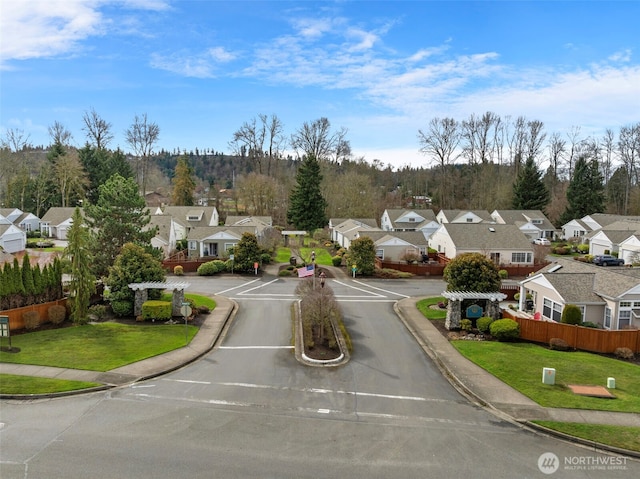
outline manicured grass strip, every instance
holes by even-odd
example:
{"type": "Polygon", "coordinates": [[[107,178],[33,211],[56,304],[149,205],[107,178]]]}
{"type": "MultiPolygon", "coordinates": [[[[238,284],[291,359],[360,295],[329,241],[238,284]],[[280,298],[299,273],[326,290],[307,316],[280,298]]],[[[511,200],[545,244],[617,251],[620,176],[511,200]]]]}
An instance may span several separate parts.
{"type": "MultiPolygon", "coordinates": [[[[206,296],[199,295],[190,293],[185,293],[185,299],[189,299],[194,301],[196,307],[205,306],[211,311],[215,310],[216,303],[213,299],[206,296]]],[[[172,293],[163,292],[161,298],[164,301],[172,301],[172,293]]]]}
{"type": "Polygon", "coordinates": [[[571,423],[548,421],[532,421],[535,423],[548,428],[580,438],[624,449],[640,452],[640,428],[636,427],[575,423],[571,423]]]}
{"type": "MultiPolygon", "coordinates": [[[[332,260],[331,256],[327,250],[320,247],[316,248],[302,247],[299,250],[302,258],[311,262],[311,255],[312,251],[316,251],[316,264],[319,265],[332,266],[332,260]]],[[[277,251],[275,262],[278,263],[290,263],[291,249],[280,247],[277,251]]]]}
{"type": "Polygon", "coordinates": [[[100,386],[99,383],[44,378],[5,374],[0,374],[0,394],[12,395],[17,394],[29,395],[32,394],[45,394],[78,390],[100,386]]]}
{"type": "Polygon", "coordinates": [[[587,409],[639,413],[640,406],[640,366],[594,354],[583,352],[568,352],[554,351],[531,343],[505,343],[489,341],[461,341],[452,341],[452,345],[463,355],[489,372],[544,407],[587,409]],[[615,377],[617,388],[611,391],[618,399],[607,399],[590,397],[573,394],[567,386],[570,384],[606,386],[607,377],[615,377]],[[556,368],[556,385],[542,384],[542,367],[556,368]]]}
{"type": "Polygon", "coordinates": [[[180,324],[171,325],[145,324],[128,325],[109,322],[22,334],[12,337],[12,346],[20,349],[19,353],[0,352],[0,362],[38,365],[98,371],[106,371],[167,352],[185,346],[185,328],[189,342],[199,329],[195,326],[180,324]]]}
{"type": "Polygon", "coordinates": [[[417,309],[422,313],[425,318],[432,320],[441,320],[446,319],[446,309],[435,309],[431,308],[432,305],[436,305],[440,302],[446,301],[444,297],[438,296],[424,299],[417,302],[416,305],[417,309]]]}
{"type": "Polygon", "coordinates": [[[288,248],[287,248],[282,247],[278,248],[275,260],[276,263],[289,263],[291,255],[291,250],[288,248]]]}

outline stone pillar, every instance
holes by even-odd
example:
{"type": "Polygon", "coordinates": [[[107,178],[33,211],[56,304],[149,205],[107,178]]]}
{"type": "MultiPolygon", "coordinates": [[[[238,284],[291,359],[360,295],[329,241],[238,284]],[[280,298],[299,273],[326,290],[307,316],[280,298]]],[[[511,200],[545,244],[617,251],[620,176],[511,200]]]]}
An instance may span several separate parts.
{"type": "Polygon", "coordinates": [[[448,330],[455,330],[460,329],[461,311],[462,301],[458,300],[449,300],[447,306],[447,314],[445,322],[445,328],[448,330]]]}
{"type": "Polygon", "coordinates": [[[181,316],[181,308],[184,301],[184,290],[180,289],[174,289],[172,296],[172,316],[181,316]]]}
{"type": "Polygon", "coordinates": [[[486,316],[489,317],[493,318],[494,320],[501,319],[500,303],[496,299],[496,301],[487,300],[487,307],[486,316]]]}
{"type": "Polygon", "coordinates": [[[134,310],[134,315],[136,318],[142,314],[142,306],[145,301],[147,301],[148,293],[147,289],[138,289],[135,291],[134,310]]]}

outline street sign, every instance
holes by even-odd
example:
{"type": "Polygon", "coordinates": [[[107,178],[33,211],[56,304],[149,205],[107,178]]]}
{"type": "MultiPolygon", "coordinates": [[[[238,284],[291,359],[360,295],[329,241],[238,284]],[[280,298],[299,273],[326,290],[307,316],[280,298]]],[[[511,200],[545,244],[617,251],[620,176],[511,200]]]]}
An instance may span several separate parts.
{"type": "Polygon", "coordinates": [[[0,337],[10,337],[10,333],[9,318],[8,316],[0,316],[0,337]]]}
{"type": "Polygon", "coordinates": [[[192,310],[191,306],[187,304],[188,305],[183,305],[180,310],[182,316],[186,318],[191,316],[192,312],[192,310]]]}

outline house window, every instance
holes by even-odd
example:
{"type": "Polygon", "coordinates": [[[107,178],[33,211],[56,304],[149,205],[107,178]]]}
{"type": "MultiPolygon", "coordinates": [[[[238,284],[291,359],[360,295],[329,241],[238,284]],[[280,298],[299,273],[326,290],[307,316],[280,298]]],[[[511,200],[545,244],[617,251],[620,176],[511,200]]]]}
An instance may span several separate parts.
{"type": "Polygon", "coordinates": [[[407,221],[411,222],[415,222],[415,218],[411,217],[407,219],[409,220],[407,221]]]}
{"type": "Polygon", "coordinates": [[[560,322],[562,313],[562,305],[551,300],[547,298],[543,298],[543,316],[548,319],[550,319],[556,322],[560,322]]]}
{"type": "Polygon", "coordinates": [[[473,222],[473,218],[469,217],[467,219],[466,217],[466,222],[469,223],[473,222]]]}
{"type": "Polygon", "coordinates": [[[381,260],[384,259],[384,249],[377,249],[376,252],[376,257],[380,258],[381,260]]]}
{"type": "Polygon", "coordinates": [[[197,242],[192,240],[188,242],[188,249],[191,250],[196,250],[197,248],[197,242]]]}
{"type": "Polygon", "coordinates": [[[631,309],[632,303],[629,301],[621,301],[620,303],[618,317],[618,329],[624,329],[630,325],[631,319],[631,313],[632,313],[631,309]]]}
{"type": "Polygon", "coordinates": [[[224,251],[227,251],[232,248],[236,246],[236,244],[234,243],[225,243],[224,246],[224,251]]]}
{"type": "Polygon", "coordinates": [[[534,224],[542,224],[543,220],[541,219],[532,219],[531,223],[534,224]]]}
{"type": "Polygon", "coordinates": [[[514,263],[531,263],[532,257],[532,253],[528,252],[513,252],[512,255],[511,262],[514,263]]]}
{"type": "Polygon", "coordinates": [[[611,325],[611,310],[609,307],[605,307],[604,322],[604,328],[606,329],[610,329],[611,325]]]}
{"type": "Polygon", "coordinates": [[[586,314],[586,306],[582,305],[578,305],[578,307],[580,310],[581,314],[582,322],[585,322],[586,314]]]}

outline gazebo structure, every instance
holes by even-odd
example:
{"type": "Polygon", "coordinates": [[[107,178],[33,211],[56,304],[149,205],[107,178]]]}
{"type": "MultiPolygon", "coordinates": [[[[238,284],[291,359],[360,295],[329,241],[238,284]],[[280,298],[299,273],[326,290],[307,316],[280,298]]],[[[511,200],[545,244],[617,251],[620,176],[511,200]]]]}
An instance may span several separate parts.
{"type": "Polygon", "coordinates": [[[446,291],[441,294],[448,300],[447,309],[447,314],[445,322],[445,328],[449,330],[454,329],[459,329],[462,317],[462,302],[465,300],[483,301],[487,304],[484,309],[476,304],[469,306],[465,312],[465,317],[472,319],[476,319],[483,316],[498,319],[500,318],[500,301],[504,301],[507,297],[505,293],[497,292],[452,291],[451,291],[446,291]]]}
{"type": "Polygon", "coordinates": [[[134,310],[134,316],[138,316],[142,314],[142,306],[148,297],[148,289],[172,290],[172,316],[181,316],[180,310],[184,301],[184,292],[191,284],[184,282],[157,282],[132,283],[128,285],[129,288],[135,291],[134,310]]]}

